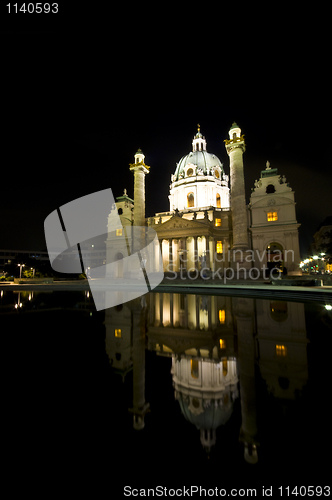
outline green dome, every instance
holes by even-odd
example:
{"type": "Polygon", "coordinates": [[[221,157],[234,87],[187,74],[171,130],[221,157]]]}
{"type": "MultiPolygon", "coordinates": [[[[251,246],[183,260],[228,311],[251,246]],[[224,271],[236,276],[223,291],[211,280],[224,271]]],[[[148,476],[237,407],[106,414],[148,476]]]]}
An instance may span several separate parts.
{"type": "Polygon", "coordinates": [[[181,174],[184,175],[187,164],[192,164],[203,170],[203,175],[208,175],[207,170],[217,166],[221,168],[221,176],[224,172],[223,169],[223,165],[217,156],[211,154],[206,151],[194,151],[182,157],[177,165],[175,173],[175,179],[173,180],[178,180],[181,174]]]}

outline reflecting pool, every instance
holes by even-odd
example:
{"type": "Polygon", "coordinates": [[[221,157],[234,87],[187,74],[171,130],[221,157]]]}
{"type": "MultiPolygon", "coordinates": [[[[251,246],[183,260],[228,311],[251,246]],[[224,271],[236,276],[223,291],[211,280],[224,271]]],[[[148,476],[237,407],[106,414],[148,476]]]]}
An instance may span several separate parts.
{"type": "Polygon", "coordinates": [[[129,303],[97,312],[89,292],[0,291],[1,332],[3,371],[3,405],[6,464],[18,471],[26,471],[32,484],[42,478],[50,486],[68,482],[73,485],[93,481],[96,487],[106,481],[111,497],[145,496],[139,488],[151,489],[159,485],[169,490],[150,490],[149,496],[188,496],[187,490],[170,490],[179,487],[207,487],[200,496],[221,496],[220,489],[225,488],[224,496],[229,496],[231,488],[257,488],[257,497],[273,485],[273,495],[280,495],[280,486],[329,485],[331,440],[330,425],[330,407],[332,312],[325,302],[302,303],[241,297],[162,293],[151,293],[129,303]]]}

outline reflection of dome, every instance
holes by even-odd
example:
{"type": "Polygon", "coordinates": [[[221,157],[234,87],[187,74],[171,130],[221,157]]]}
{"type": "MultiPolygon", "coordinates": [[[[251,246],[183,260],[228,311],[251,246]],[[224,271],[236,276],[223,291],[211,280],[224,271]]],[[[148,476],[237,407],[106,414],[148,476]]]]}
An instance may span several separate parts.
{"type": "Polygon", "coordinates": [[[238,383],[236,359],[225,359],[219,362],[213,362],[198,358],[183,357],[179,359],[172,357],[172,367],[173,383],[175,391],[175,397],[179,402],[182,413],[187,421],[195,425],[196,428],[200,430],[201,436],[201,442],[206,451],[210,451],[216,440],[216,429],[228,421],[233,411],[233,402],[238,396],[237,382],[238,383]]]}
{"type": "Polygon", "coordinates": [[[177,165],[175,176],[174,180],[178,180],[181,175],[185,175],[187,165],[197,166],[198,169],[202,169],[204,175],[210,175],[211,169],[215,167],[220,167],[221,171],[220,178],[223,173],[223,165],[217,156],[214,155],[202,150],[203,151],[194,151],[182,157],[177,165]]]}
{"type": "Polygon", "coordinates": [[[195,425],[197,429],[215,429],[221,425],[224,425],[229,419],[232,413],[233,407],[233,402],[231,397],[226,392],[221,399],[204,399],[192,398],[179,392],[177,396],[180,405],[181,411],[186,419],[190,422],[195,425]],[[193,408],[197,410],[193,412],[193,408]]]}

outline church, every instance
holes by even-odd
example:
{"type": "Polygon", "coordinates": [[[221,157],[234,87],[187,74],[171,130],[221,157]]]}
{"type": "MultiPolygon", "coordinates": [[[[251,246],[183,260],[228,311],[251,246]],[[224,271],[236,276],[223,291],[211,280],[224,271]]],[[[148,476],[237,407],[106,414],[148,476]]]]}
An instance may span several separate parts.
{"type": "MultiPolygon", "coordinates": [[[[226,174],[222,163],[216,155],[207,151],[207,142],[198,125],[198,129],[192,141],[192,150],[183,155],[177,164],[171,179],[169,195],[169,210],[146,217],[145,210],[145,177],[151,168],[144,163],[145,156],[139,148],[129,169],[134,173],[134,199],[130,198],[125,190],[123,195],[116,198],[116,207],[123,226],[134,225],[151,227],[157,233],[164,272],[174,276],[185,275],[189,272],[192,277],[215,278],[226,276],[233,276],[256,279],[260,277],[267,278],[272,269],[278,277],[280,271],[289,275],[301,275],[298,228],[301,224],[297,223],[294,192],[287,182],[285,176],[278,174],[277,168],[271,168],[269,161],[259,175],[252,188],[249,203],[245,200],[245,183],[243,157],[246,147],[244,137],[239,126],[234,122],[229,131],[229,139],[223,140],[230,160],[229,170],[230,174],[226,174]]],[[[105,242],[109,247],[108,258],[112,259],[110,251],[114,252],[114,237],[112,242],[105,242]]]]}

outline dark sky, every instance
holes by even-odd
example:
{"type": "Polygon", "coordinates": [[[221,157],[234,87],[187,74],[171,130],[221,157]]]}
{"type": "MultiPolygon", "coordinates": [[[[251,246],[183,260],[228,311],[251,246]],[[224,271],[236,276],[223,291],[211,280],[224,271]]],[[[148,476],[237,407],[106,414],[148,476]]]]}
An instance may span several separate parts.
{"type": "Polygon", "coordinates": [[[133,179],[128,166],[139,146],[152,170],[146,179],[146,216],[169,209],[168,199],[170,178],[180,158],[191,150],[191,141],[199,123],[207,141],[207,150],[220,158],[229,174],[229,161],[223,142],[233,121],[238,123],[246,137],[244,164],[247,203],[254,183],[267,160],[285,176],[295,192],[302,256],[310,242],[315,229],[326,216],[332,215],[331,190],[331,171],[332,157],[330,123],[331,119],[330,70],[326,65],[325,55],[301,33],[302,39],[297,37],[292,47],[277,43],[266,45],[262,31],[262,44],[255,41],[251,47],[242,39],[239,52],[221,39],[216,40],[203,37],[201,42],[191,38],[181,45],[175,36],[171,41],[155,32],[141,39],[126,35],[100,37],[83,30],[70,35],[56,32],[2,34],[1,154],[0,248],[43,249],[45,245],[43,222],[52,210],[80,196],[111,187],[115,196],[120,196],[127,187],[129,196],[133,196],[133,179]]]}

